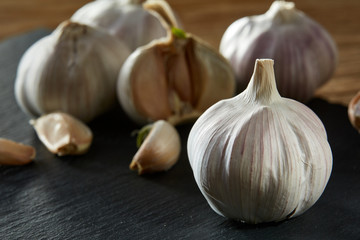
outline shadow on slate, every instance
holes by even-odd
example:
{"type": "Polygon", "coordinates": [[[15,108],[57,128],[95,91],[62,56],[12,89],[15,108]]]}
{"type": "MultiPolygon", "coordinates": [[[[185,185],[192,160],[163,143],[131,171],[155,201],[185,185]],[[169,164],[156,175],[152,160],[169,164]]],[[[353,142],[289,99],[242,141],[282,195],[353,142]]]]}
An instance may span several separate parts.
{"type": "Polygon", "coordinates": [[[94,133],[94,142],[89,152],[83,156],[59,158],[48,152],[38,139],[28,122],[29,117],[24,114],[16,104],[13,87],[18,63],[25,50],[38,39],[51,32],[43,29],[8,39],[0,44],[0,136],[33,145],[37,150],[37,157],[34,163],[19,167],[0,166],[0,239],[7,239],[360,239],[360,136],[351,126],[348,120],[346,107],[332,104],[320,99],[314,99],[308,104],[319,116],[326,127],[334,158],[333,172],[325,192],[317,203],[302,216],[278,223],[250,225],[225,219],[212,211],[196,186],[186,154],[186,140],[192,125],[187,124],[178,127],[182,140],[182,152],[179,162],[168,172],[144,176],[139,176],[128,168],[130,162],[136,150],[134,137],[130,133],[139,127],[130,121],[118,106],[110,112],[99,117],[89,124],[94,133]]]}

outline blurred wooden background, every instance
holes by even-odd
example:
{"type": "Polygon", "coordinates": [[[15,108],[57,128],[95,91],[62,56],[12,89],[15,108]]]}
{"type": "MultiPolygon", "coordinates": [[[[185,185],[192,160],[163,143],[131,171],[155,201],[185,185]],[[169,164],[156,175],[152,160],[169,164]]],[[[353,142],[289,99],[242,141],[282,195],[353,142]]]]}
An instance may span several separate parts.
{"type": "MultiPolygon", "coordinates": [[[[339,63],[336,71],[331,81],[317,91],[317,95],[331,102],[347,105],[353,95],[360,90],[360,0],[301,0],[295,2],[297,8],[301,10],[324,26],[334,38],[339,50],[339,63]]],[[[226,29],[233,21],[245,16],[262,14],[268,9],[273,1],[267,0],[167,0],[183,23],[186,30],[201,37],[217,48],[222,35],[226,29]]],[[[0,41],[38,28],[46,28],[53,29],[61,22],[69,18],[76,10],[89,1],[83,0],[0,0],[0,41]]]]}

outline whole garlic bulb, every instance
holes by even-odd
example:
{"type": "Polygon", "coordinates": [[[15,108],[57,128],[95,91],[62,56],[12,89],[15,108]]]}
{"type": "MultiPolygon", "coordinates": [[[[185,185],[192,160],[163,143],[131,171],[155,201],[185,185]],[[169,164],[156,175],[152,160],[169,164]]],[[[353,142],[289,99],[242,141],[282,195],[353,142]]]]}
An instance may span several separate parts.
{"type": "Polygon", "coordinates": [[[223,216],[249,223],[255,223],[279,221],[302,214],[316,202],[323,192],[330,176],[332,167],[332,156],[331,149],[327,140],[327,134],[321,121],[308,107],[294,100],[280,97],[276,87],[272,60],[256,60],[254,73],[246,90],[233,98],[221,101],[209,108],[196,122],[190,132],[187,145],[189,160],[198,186],[214,211],[223,216]]]}
{"type": "Polygon", "coordinates": [[[18,103],[23,110],[34,117],[55,111],[62,111],[70,114],[86,122],[90,121],[95,117],[109,109],[109,107],[116,103],[116,93],[115,89],[118,73],[121,66],[124,61],[130,53],[129,49],[120,41],[105,31],[74,22],[66,21],[60,25],[53,33],[39,40],[30,47],[24,54],[20,62],[18,67],[15,85],[15,95],[18,103]]]}
{"type": "Polygon", "coordinates": [[[177,25],[177,21],[174,16],[170,7],[165,0],[160,0],[96,0],[85,5],[73,14],[71,18],[74,21],[86,24],[92,26],[105,28],[112,34],[116,36],[127,44],[131,51],[133,51],[138,47],[146,44],[153,40],[166,36],[166,30],[159,15],[156,11],[149,10],[146,5],[155,2],[158,4],[162,4],[171,14],[170,18],[173,24],[177,25]]]}
{"type": "Polygon", "coordinates": [[[308,101],[314,95],[314,91],[330,79],[335,70],[338,56],[335,44],[328,32],[320,25],[302,12],[296,9],[294,3],[282,1],[275,1],[267,12],[261,15],[241,18],[230,25],[223,35],[220,45],[220,51],[230,62],[235,72],[239,86],[240,91],[246,88],[252,73],[254,63],[257,58],[271,58],[276,62],[275,71],[277,78],[277,87],[281,95],[285,97],[289,97],[302,102],[308,101]]]}

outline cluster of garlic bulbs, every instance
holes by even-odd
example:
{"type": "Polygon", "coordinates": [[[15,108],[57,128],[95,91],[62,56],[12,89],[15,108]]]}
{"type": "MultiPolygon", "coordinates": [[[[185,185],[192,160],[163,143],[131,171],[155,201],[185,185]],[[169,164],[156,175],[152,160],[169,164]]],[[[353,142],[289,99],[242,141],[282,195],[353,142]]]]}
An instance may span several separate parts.
{"type": "Polygon", "coordinates": [[[119,72],[125,60],[133,50],[153,40],[166,36],[168,23],[178,27],[178,22],[169,5],[163,0],[138,1],[134,0],[99,0],[87,4],[73,14],[70,20],[63,21],[50,35],[44,37],[33,44],[24,54],[19,64],[15,82],[15,97],[21,109],[33,118],[39,118],[31,121],[40,139],[50,151],[59,155],[76,154],[81,154],[87,151],[92,140],[92,133],[85,124],[108,110],[117,104],[116,87],[119,72]]]}
{"type": "Polygon", "coordinates": [[[308,107],[294,100],[281,97],[277,91],[272,60],[265,59],[256,61],[254,72],[247,88],[241,93],[233,98],[220,101],[208,109],[196,122],[190,132],[187,145],[189,159],[197,185],[213,210],[222,216],[250,223],[255,223],[279,221],[302,214],[314,204],[322,194],[329,179],[332,167],[332,154],[325,129],[320,119],[308,107]]]}
{"type": "Polygon", "coordinates": [[[258,16],[244,17],[231,24],[225,32],[221,40],[220,47],[220,51],[230,62],[235,72],[240,91],[244,90],[248,83],[251,76],[254,65],[255,59],[260,58],[269,58],[274,59],[276,63],[275,70],[278,90],[282,96],[289,97],[302,102],[307,102],[314,94],[316,90],[330,79],[335,70],[338,55],[335,43],[327,31],[319,24],[302,12],[296,9],[294,2],[275,1],[266,13],[258,16]]]}
{"type": "Polygon", "coordinates": [[[15,85],[15,92],[16,98],[21,108],[35,118],[42,114],[57,111],[67,112],[83,121],[88,122],[107,110],[116,103],[116,84],[119,71],[123,63],[133,50],[153,40],[166,36],[167,32],[167,23],[178,26],[176,18],[169,5],[164,0],[133,1],[127,0],[98,0],[87,4],[74,13],[70,20],[65,21],[51,34],[39,40],[28,49],[23,56],[19,65],[15,85]],[[161,11],[151,10],[152,6],[158,6],[161,11]],[[162,11],[166,11],[166,18],[163,17],[162,11]]]}
{"type": "MultiPolygon", "coordinates": [[[[88,151],[93,139],[92,131],[82,122],[89,122],[107,110],[118,101],[131,119],[140,124],[148,124],[139,133],[139,148],[129,167],[141,174],[168,170],[178,161],[181,149],[180,138],[174,125],[198,118],[189,135],[187,148],[190,163],[198,186],[212,208],[220,215],[250,223],[278,221],[302,214],[316,202],[326,187],[332,168],[332,155],[324,126],[311,110],[297,101],[281,97],[276,86],[272,60],[258,60],[250,82],[251,71],[256,58],[274,58],[276,63],[275,69],[279,91],[282,95],[306,102],[318,87],[330,78],[335,68],[337,57],[336,47],[330,36],[321,26],[294,8],[294,4],[277,0],[264,15],[240,19],[228,28],[222,39],[220,49],[224,56],[197,37],[179,29],[179,23],[169,5],[163,0],[98,0],[89,3],[75,13],[70,20],[64,22],[51,34],[41,39],[28,49],[21,60],[16,77],[15,90],[16,99],[22,109],[36,119],[31,122],[40,139],[51,152],[59,155],[82,154],[88,151]],[[246,88],[242,93],[234,97],[236,85],[235,74],[239,84],[239,90],[246,88]]],[[[32,161],[36,151],[31,147],[0,139],[0,163],[24,164],[32,161]],[[16,153],[19,149],[26,153],[20,156],[16,153]],[[12,151],[4,151],[6,146],[12,151]]]]}

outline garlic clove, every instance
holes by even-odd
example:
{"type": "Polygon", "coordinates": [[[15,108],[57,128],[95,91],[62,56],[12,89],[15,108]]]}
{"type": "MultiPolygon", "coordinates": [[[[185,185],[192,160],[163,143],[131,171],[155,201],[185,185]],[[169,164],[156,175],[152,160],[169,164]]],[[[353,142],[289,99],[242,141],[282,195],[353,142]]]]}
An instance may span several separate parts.
{"type": "Polygon", "coordinates": [[[329,180],[332,168],[332,154],[325,129],[321,121],[316,114],[303,104],[291,99],[281,97],[277,91],[274,74],[273,61],[268,59],[256,60],[254,73],[247,88],[241,93],[233,98],[220,101],[209,108],[195,123],[190,132],[187,145],[189,160],[197,185],[213,210],[220,215],[233,219],[250,223],[257,223],[279,221],[300,215],[310,208],[321,196],[329,180]]]}
{"type": "Polygon", "coordinates": [[[0,138],[0,164],[5,165],[24,165],[30,163],[35,158],[36,154],[36,150],[31,146],[20,143],[15,142],[4,138],[0,138]]]}
{"type": "MultiPolygon", "coordinates": [[[[152,5],[153,0],[144,1],[132,0],[127,1],[119,0],[96,0],[88,3],[74,13],[71,19],[74,21],[86,24],[91,26],[104,28],[111,34],[124,41],[131,51],[150,42],[155,39],[167,36],[166,29],[158,13],[149,9],[148,5],[152,5]]],[[[157,1],[161,4],[174,16],[172,9],[165,0],[157,1]]],[[[177,26],[178,20],[173,16],[170,20],[177,26]]]]}
{"type": "Polygon", "coordinates": [[[39,138],[48,149],[51,152],[60,156],[69,155],[78,155],[83,154],[87,152],[92,142],[93,136],[92,131],[83,123],[79,120],[68,114],[59,112],[42,115],[41,117],[35,120],[31,120],[30,122],[33,126],[39,138]]]}
{"type": "Polygon", "coordinates": [[[354,128],[358,130],[360,134],[360,90],[351,100],[348,106],[348,116],[350,121],[354,128]]]}
{"type": "Polygon", "coordinates": [[[220,45],[220,51],[230,62],[235,72],[238,84],[239,92],[243,91],[246,87],[252,74],[254,63],[257,58],[270,58],[275,60],[276,64],[275,68],[277,87],[282,96],[292,98],[302,102],[306,102],[313,97],[315,90],[330,80],[336,68],[338,56],[336,45],[329,33],[319,24],[304,13],[295,8],[294,2],[274,1],[269,10],[265,13],[261,15],[241,18],[230,25],[223,35],[220,45]]]}
{"type": "Polygon", "coordinates": [[[161,171],[165,171],[169,169],[178,161],[181,149],[181,144],[180,137],[176,129],[170,124],[163,120],[159,120],[152,124],[147,125],[139,132],[138,139],[138,145],[139,149],[135,155],[130,165],[130,170],[137,170],[139,175],[148,173],[152,173],[161,171]]]}
{"type": "Polygon", "coordinates": [[[51,34],[39,40],[28,49],[23,56],[18,67],[15,85],[15,95],[18,103],[22,110],[33,117],[37,117],[43,114],[58,111],[66,112],[86,122],[90,121],[116,104],[116,83],[119,70],[123,62],[130,52],[126,46],[120,41],[103,30],[70,21],[65,21],[51,34]]]}

